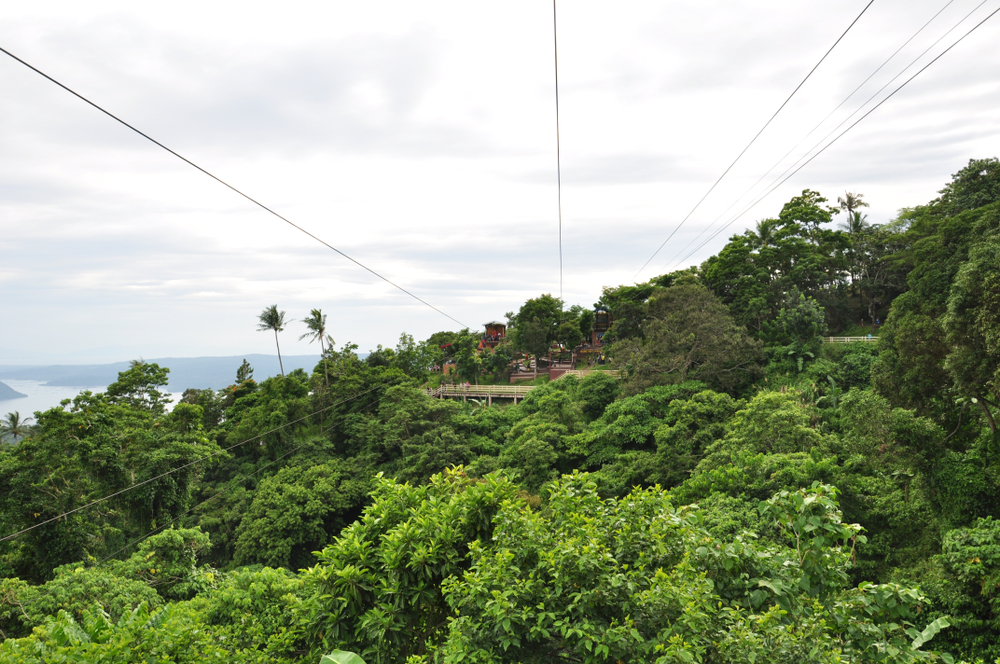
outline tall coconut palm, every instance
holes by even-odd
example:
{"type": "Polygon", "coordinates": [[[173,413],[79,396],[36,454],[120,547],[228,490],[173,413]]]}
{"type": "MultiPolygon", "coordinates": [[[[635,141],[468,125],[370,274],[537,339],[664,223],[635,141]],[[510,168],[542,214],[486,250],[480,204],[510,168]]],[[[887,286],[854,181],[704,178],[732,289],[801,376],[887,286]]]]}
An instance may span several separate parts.
{"type": "Polygon", "coordinates": [[[838,197],[838,206],[840,210],[847,212],[847,221],[841,227],[850,233],[855,234],[863,230],[866,225],[864,217],[860,214],[860,208],[865,207],[870,207],[868,203],[863,200],[863,195],[858,193],[846,192],[843,197],[838,197]]]}
{"type": "Polygon", "coordinates": [[[838,197],[838,208],[847,213],[846,221],[841,223],[840,227],[850,235],[851,245],[848,250],[849,270],[852,288],[856,284],[858,276],[855,246],[861,235],[869,226],[866,220],[866,215],[862,215],[860,208],[870,206],[863,199],[863,195],[846,191],[844,197],[838,197]]]}
{"type": "Polygon", "coordinates": [[[280,344],[278,341],[278,332],[283,331],[286,322],[285,318],[286,312],[277,310],[277,304],[265,308],[259,316],[258,331],[266,331],[273,330],[274,332],[282,376],[284,377],[283,364],[280,352],[280,344]]]}
{"type": "Polygon", "coordinates": [[[861,233],[870,226],[867,221],[867,215],[863,215],[860,211],[855,211],[850,213],[847,219],[841,224],[841,228],[849,233],[850,235],[855,236],[861,233]]]}
{"type": "Polygon", "coordinates": [[[12,437],[15,444],[18,442],[18,437],[24,438],[31,433],[32,429],[28,423],[34,418],[28,417],[22,419],[18,411],[6,414],[8,415],[0,422],[0,435],[8,435],[12,437]]]}
{"type": "Polygon", "coordinates": [[[774,236],[778,221],[775,219],[762,219],[757,222],[756,227],[756,237],[760,248],[765,248],[774,244],[774,236]]]}
{"type": "Polygon", "coordinates": [[[318,339],[321,345],[321,359],[323,363],[325,382],[325,386],[329,388],[328,372],[325,353],[326,316],[319,308],[311,310],[310,315],[302,320],[310,331],[300,336],[299,340],[309,338],[311,343],[318,339]]]}

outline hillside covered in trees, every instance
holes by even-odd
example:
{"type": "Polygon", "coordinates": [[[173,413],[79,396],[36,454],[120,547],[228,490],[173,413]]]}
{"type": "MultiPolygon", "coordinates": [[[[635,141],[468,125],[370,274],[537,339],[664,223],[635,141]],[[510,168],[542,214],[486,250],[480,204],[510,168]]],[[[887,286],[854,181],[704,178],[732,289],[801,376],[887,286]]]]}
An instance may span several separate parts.
{"type": "MultiPolygon", "coordinates": [[[[356,652],[369,664],[440,662],[1000,662],[1000,161],[973,160],[932,200],[881,226],[866,223],[863,196],[847,193],[836,205],[808,189],[698,267],[594,294],[613,322],[602,338],[605,364],[582,377],[540,378],[517,405],[434,398],[428,391],[444,381],[507,383],[513,370],[581,346],[594,330],[594,310],[541,294],[510,314],[504,342],[483,349],[480,330],[441,331],[422,343],[403,333],[396,348],[377,348],[361,360],[353,343],[336,348],[317,309],[302,330],[320,342],[323,360],[309,373],[300,369],[257,383],[249,364],[233,368],[235,382],[223,390],[193,389],[169,412],[162,391],[169,368],[136,361],[102,394],[85,393],[43,414],[0,450],[0,660],[7,662],[315,662],[334,649],[356,652]],[[830,334],[877,337],[877,342],[823,343],[830,334]]],[[[292,328],[275,306],[261,315],[262,330],[292,328]]]]}

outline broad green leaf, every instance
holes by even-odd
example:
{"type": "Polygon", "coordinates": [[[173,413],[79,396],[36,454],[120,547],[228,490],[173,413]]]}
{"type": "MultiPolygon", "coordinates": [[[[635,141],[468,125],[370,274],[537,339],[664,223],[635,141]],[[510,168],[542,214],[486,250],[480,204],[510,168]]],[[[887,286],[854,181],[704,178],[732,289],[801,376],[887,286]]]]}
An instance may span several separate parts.
{"type": "Polygon", "coordinates": [[[319,664],[366,664],[364,660],[359,656],[352,652],[336,650],[329,654],[322,657],[319,664]]]}
{"type": "Polygon", "coordinates": [[[942,617],[935,620],[926,626],[921,634],[917,638],[913,640],[912,645],[913,649],[918,649],[925,643],[930,640],[944,628],[951,626],[946,617],[942,617]]]}

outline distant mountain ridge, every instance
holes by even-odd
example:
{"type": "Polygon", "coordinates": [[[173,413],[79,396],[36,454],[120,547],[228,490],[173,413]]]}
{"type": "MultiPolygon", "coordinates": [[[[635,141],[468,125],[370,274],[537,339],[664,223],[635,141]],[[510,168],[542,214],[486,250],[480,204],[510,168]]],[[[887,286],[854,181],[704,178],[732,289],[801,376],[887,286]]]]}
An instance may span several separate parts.
{"type": "Polygon", "coordinates": [[[0,401],[27,397],[27,395],[18,392],[4,383],[0,382],[0,401]]]}
{"type": "MultiPolygon", "coordinates": [[[[254,378],[259,381],[281,373],[277,355],[249,354],[230,356],[183,358],[153,358],[145,360],[170,369],[168,389],[172,392],[180,392],[188,388],[203,388],[220,389],[234,383],[237,370],[245,358],[254,369],[254,378]]],[[[107,364],[28,366],[0,366],[0,379],[31,380],[42,381],[51,386],[90,387],[107,385],[117,380],[118,373],[129,369],[129,361],[123,361],[107,364]]],[[[301,368],[310,374],[319,360],[319,355],[295,355],[282,357],[285,373],[301,368]]],[[[0,384],[16,395],[22,396],[7,386],[0,384]]]]}

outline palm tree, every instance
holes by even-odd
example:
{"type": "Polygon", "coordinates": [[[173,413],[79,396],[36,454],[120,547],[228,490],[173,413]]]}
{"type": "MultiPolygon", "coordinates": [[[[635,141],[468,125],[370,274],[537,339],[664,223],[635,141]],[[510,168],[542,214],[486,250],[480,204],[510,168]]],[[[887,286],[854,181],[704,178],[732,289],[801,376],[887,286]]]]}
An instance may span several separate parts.
{"type": "Polygon", "coordinates": [[[18,437],[24,438],[32,432],[32,427],[27,423],[34,418],[28,417],[22,419],[18,411],[6,414],[8,415],[0,422],[0,434],[12,436],[15,444],[18,442],[18,437]]]}
{"type": "Polygon", "coordinates": [[[320,309],[312,309],[309,316],[302,320],[310,331],[300,336],[299,340],[310,338],[310,343],[318,339],[321,345],[321,358],[323,363],[325,378],[325,384],[328,389],[328,372],[325,354],[325,343],[324,338],[326,331],[326,315],[322,313],[320,309]]]}
{"type": "Polygon", "coordinates": [[[855,254],[855,243],[859,241],[859,237],[869,226],[866,220],[866,215],[862,215],[860,208],[870,206],[863,199],[863,195],[846,191],[844,197],[838,197],[838,207],[847,213],[847,220],[839,225],[844,230],[850,235],[851,245],[848,251],[850,263],[849,271],[852,287],[854,287],[858,278],[855,254]]]}
{"type": "Polygon", "coordinates": [[[773,219],[762,219],[757,222],[756,227],[756,236],[759,244],[759,248],[765,248],[774,243],[774,233],[777,226],[777,220],[773,219]]]}
{"type": "Polygon", "coordinates": [[[867,215],[862,215],[861,211],[855,211],[850,213],[846,221],[841,224],[841,228],[853,236],[857,235],[863,232],[869,225],[867,221],[867,215]]]}
{"type": "Polygon", "coordinates": [[[265,308],[259,316],[258,331],[265,331],[272,330],[274,331],[280,366],[282,375],[284,378],[283,364],[280,353],[280,344],[278,341],[278,333],[284,329],[286,312],[277,310],[277,304],[265,308]]]}
{"type": "Polygon", "coordinates": [[[838,197],[838,207],[843,211],[847,212],[847,221],[840,226],[853,235],[862,231],[867,225],[865,221],[866,217],[862,216],[860,212],[860,208],[865,207],[869,207],[869,204],[863,200],[863,195],[846,191],[844,197],[838,197]]]}

